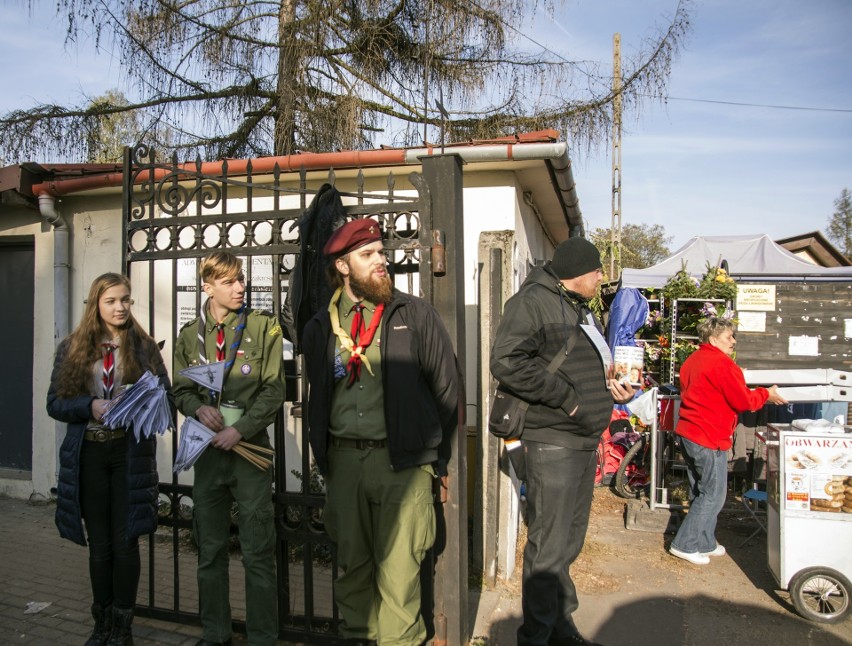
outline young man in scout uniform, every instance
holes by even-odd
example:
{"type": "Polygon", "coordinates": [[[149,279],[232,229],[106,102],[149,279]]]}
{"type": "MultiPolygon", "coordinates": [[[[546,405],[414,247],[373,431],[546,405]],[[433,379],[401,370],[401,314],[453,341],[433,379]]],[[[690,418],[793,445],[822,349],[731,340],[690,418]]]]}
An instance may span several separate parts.
{"type": "Polygon", "coordinates": [[[282,369],[282,337],[280,325],[271,314],[249,309],[244,305],[245,283],[241,261],[229,252],[216,251],[202,261],[199,269],[206,299],[199,318],[183,327],[176,342],[174,362],[174,389],[177,406],[185,416],[194,418],[217,433],[196,463],[193,492],[195,533],[199,548],[197,577],[203,636],[197,646],[231,643],[231,617],[229,601],[228,550],[232,502],[237,504],[240,545],[245,573],[247,628],[249,644],[274,644],[278,634],[274,512],[272,500],[273,469],[262,470],[231,450],[241,441],[270,449],[267,427],[273,422],[284,401],[284,377],[282,369]],[[214,393],[178,373],[185,367],[225,360],[225,377],[221,394],[214,393]],[[217,406],[220,401],[236,402],[243,415],[228,425],[217,406]]]}
{"type": "Polygon", "coordinates": [[[425,554],[435,541],[434,477],[445,472],[450,439],[458,424],[458,370],[451,341],[436,311],[424,300],[395,290],[389,277],[379,225],[370,218],[345,223],[329,239],[322,252],[330,259],[329,275],[336,289],[327,310],[317,314],[306,325],[304,335],[305,364],[311,391],[308,397],[310,441],[317,464],[325,478],[327,493],[324,518],[329,537],[337,544],[339,575],[335,583],[335,599],[342,618],[341,634],[352,643],[420,646],[428,636],[421,613],[420,566],[425,554]]]}

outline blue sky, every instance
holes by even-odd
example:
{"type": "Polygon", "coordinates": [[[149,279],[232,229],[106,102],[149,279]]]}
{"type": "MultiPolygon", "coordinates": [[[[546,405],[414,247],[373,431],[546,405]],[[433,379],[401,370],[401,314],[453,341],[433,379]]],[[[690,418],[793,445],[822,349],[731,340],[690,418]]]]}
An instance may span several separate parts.
{"type": "MultiPolygon", "coordinates": [[[[728,235],[762,233],[778,238],[825,228],[842,188],[852,188],[852,0],[698,0],[692,3],[693,29],[672,68],[669,95],[674,98],[665,105],[646,104],[639,116],[626,117],[622,142],[622,222],[660,224],[674,237],[673,250],[695,235],[728,235]],[[710,103],[705,101],[816,108],[824,110],[796,110],[710,103]]],[[[42,2],[31,20],[24,2],[0,1],[0,113],[39,102],[74,103],[121,85],[121,67],[106,55],[96,56],[91,41],[69,50],[63,49],[64,25],[52,15],[54,2],[42,2]]],[[[551,17],[540,13],[522,30],[569,60],[600,60],[603,71],[611,68],[613,32],[621,32],[623,56],[628,56],[665,24],[677,5],[676,0],[566,0],[551,17]]],[[[609,226],[611,209],[611,163],[608,144],[597,152],[571,151],[580,202],[589,229],[609,226]]],[[[536,45],[519,40],[525,49],[536,51],[536,45]]]]}
{"type": "MultiPolygon", "coordinates": [[[[695,235],[730,235],[765,233],[776,239],[825,228],[842,188],[852,188],[852,41],[852,2],[845,0],[706,0],[693,3],[691,32],[683,52],[673,65],[669,91],[671,97],[752,104],[845,109],[841,112],[778,109],[671,100],[664,106],[648,104],[639,118],[626,118],[622,140],[622,223],[662,224],[673,238],[673,250],[695,235]]],[[[673,13],[677,2],[666,0],[609,0],[600,3],[572,0],[557,15],[553,25],[541,32],[545,42],[564,46],[555,50],[571,58],[612,59],[612,33],[621,32],[623,54],[634,49],[673,13]]],[[[572,154],[581,207],[590,229],[610,225],[612,172],[608,149],[591,158],[577,151],[572,154]]]]}

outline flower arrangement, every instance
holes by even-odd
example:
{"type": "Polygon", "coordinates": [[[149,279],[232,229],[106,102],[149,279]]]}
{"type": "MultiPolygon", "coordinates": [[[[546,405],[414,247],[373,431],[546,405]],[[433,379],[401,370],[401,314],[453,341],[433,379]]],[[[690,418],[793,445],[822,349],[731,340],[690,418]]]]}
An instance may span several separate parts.
{"type": "Polygon", "coordinates": [[[736,320],[734,311],[730,306],[736,297],[737,289],[736,283],[724,268],[707,265],[704,275],[699,279],[689,275],[685,263],[681,269],[668,280],[658,295],[663,304],[665,316],[658,310],[651,311],[639,336],[646,340],[640,343],[645,347],[645,372],[661,374],[661,381],[670,380],[671,376],[667,375],[667,368],[672,357],[680,364],[699,347],[695,338],[672,338],[672,316],[677,316],[677,330],[685,337],[696,336],[698,324],[710,316],[736,320]],[[698,299],[679,303],[678,312],[673,312],[673,301],[683,299],[698,299]],[[725,303],[714,302],[721,300],[725,303]]]}
{"type": "Polygon", "coordinates": [[[661,310],[650,310],[648,317],[643,327],[646,332],[660,332],[663,318],[661,310]]]}

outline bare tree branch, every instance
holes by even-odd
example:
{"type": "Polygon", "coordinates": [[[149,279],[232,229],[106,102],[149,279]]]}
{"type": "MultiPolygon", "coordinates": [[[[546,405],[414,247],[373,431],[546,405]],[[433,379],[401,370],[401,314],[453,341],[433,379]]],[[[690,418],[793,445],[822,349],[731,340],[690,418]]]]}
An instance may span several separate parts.
{"type": "MultiPolygon", "coordinates": [[[[72,160],[86,159],[92,149],[92,137],[103,131],[104,119],[128,115],[141,137],[158,148],[214,156],[250,154],[285,154],[301,150],[358,149],[382,144],[405,145],[439,139],[442,126],[458,139],[481,139],[541,128],[559,129],[577,147],[591,148],[608,139],[611,127],[612,81],[587,61],[560,60],[551,53],[528,54],[517,47],[518,25],[534,11],[553,11],[555,0],[543,0],[532,5],[522,0],[72,0],[57,0],[57,11],[67,19],[67,44],[74,45],[82,32],[93,34],[100,49],[108,42],[126,71],[125,101],[96,100],[81,106],[37,105],[0,116],[0,158],[21,160],[31,155],[72,160]],[[442,124],[433,102],[440,93],[452,118],[442,124]]],[[[681,0],[668,27],[649,40],[633,61],[626,61],[621,93],[626,109],[638,111],[648,98],[663,99],[674,59],[689,28],[688,1],[681,0]]]]}

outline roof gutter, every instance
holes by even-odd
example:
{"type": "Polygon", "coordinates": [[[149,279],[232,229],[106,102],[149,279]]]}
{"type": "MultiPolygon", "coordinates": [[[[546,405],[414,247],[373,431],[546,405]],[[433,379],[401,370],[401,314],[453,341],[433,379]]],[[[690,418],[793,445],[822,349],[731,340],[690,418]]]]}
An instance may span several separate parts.
{"type": "MultiPolygon", "coordinates": [[[[548,163],[553,184],[561,201],[571,235],[582,235],[582,218],[566,142],[540,143],[526,143],[508,142],[408,149],[389,149],[324,153],[303,153],[285,156],[227,160],[229,175],[246,175],[250,167],[252,175],[272,173],[277,166],[280,172],[296,172],[302,169],[315,170],[412,165],[419,165],[422,157],[443,154],[456,154],[468,163],[542,160],[548,163]]],[[[115,172],[85,177],[45,181],[32,186],[32,194],[58,196],[85,191],[122,185],[123,173],[115,172]]],[[[199,173],[212,176],[221,175],[223,161],[201,163],[200,167],[194,162],[181,164],[177,167],[193,174],[199,173]]],[[[154,181],[165,178],[171,169],[153,169],[154,181]]],[[[151,173],[146,172],[137,178],[137,182],[152,181],[151,173]]]]}
{"type": "MultiPolygon", "coordinates": [[[[368,167],[404,164],[405,150],[401,149],[388,150],[352,151],[329,153],[305,153],[286,156],[249,159],[227,159],[228,174],[232,176],[246,175],[250,166],[252,174],[265,174],[273,172],[276,166],[282,172],[295,172],[302,169],[311,170],[350,167],[368,167]]],[[[32,186],[33,194],[38,195],[45,193],[57,196],[102,188],[122,186],[123,173],[116,172],[79,178],[46,181],[32,186]]],[[[177,168],[193,174],[199,173],[212,176],[221,175],[223,160],[213,162],[206,162],[199,165],[194,162],[178,164],[177,168]]],[[[172,168],[158,168],[153,170],[154,180],[162,179],[172,172],[172,168]]],[[[151,174],[147,172],[137,178],[139,183],[151,181],[151,174]]]]}
{"type": "MultiPolygon", "coordinates": [[[[449,148],[446,152],[459,155],[466,163],[478,163],[512,161],[526,161],[543,160],[548,162],[552,182],[561,202],[569,227],[569,236],[583,235],[582,216],[566,142],[555,142],[553,143],[538,143],[482,145],[453,148],[449,148]]],[[[406,150],[406,164],[418,164],[421,157],[437,154],[434,147],[406,150]]]]}

